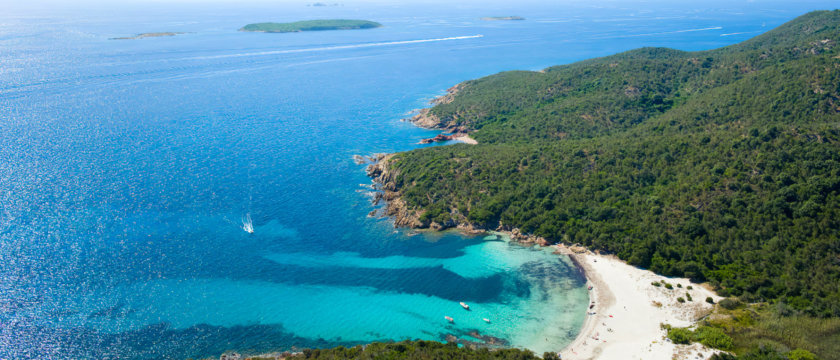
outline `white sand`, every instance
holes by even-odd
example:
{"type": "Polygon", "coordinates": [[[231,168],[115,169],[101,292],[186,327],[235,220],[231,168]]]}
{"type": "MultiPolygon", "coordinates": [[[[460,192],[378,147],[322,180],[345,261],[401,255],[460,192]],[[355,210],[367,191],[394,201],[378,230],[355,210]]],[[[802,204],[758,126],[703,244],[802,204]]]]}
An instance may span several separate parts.
{"type": "Polygon", "coordinates": [[[574,342],[562,351],[562,359],[664,359],[708,359],[715,351],[699,344],[685,345],[675,345],[666,339],[666,331],[661,328],[660,323],[680,327],[690,326],[709,312],[713,307],[704,300],[710,295],[716,302],[722,298],[699,284],[691,284],[688,279],[668,278],[629,265],[613,256],[600,255],[589,252],[582,254],[573,254],[566,247],[558,246],[559,251],[573,256],[585,270],[589,285],[593,287],[589,298],[596,304],[590,311],[596,315],[588,315],[581,332],[574,342]],[[673,290],[653,286],[650,282],[664,280],[673,285],[673,290]],[[686,298],[686,291],[691,294],[693,301],[677,302],[678,297],[686,298]],[[689,285],[694,288],[687,291],[689,285]]]}
{"type": "Polygon", "coordinates": [[[474,145],[479,143],[476,140],[465,134],[464,135],[453,138],[453,140],[459,141],[464,143],[474,145]]]}

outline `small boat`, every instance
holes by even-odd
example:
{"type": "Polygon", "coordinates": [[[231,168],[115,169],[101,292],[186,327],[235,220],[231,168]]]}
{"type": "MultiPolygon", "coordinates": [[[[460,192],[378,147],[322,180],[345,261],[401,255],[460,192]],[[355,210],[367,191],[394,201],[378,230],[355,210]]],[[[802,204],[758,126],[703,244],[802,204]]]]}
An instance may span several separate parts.
{"type": "Polygon", "coordinates": [[[254,229],[251,217],[250,218],[250,213],[247,213],[242,219],[243,224],[241,228],[246,232],[250,234],[254,233],[254,229]]]}
{"type": "Polygon", "coordinates": [[[490,323],[490,320],[487,318],[483,318],[483,321],[487,322],[485,323],[490,323]]]}
{"type": "Polygon", "coordinates": [[[465,304],[467,303],[461,302],[460,301],[460,305],[465,309],[467,310],[471,310],[470,309],[469,305],[465,304]]]}
{"type": "Polygon", "coordinates": [[[448,322],[453,323],[454,323],[454,319],[453,318],[449,316],[445,316],[445,318],[448,322]]]}

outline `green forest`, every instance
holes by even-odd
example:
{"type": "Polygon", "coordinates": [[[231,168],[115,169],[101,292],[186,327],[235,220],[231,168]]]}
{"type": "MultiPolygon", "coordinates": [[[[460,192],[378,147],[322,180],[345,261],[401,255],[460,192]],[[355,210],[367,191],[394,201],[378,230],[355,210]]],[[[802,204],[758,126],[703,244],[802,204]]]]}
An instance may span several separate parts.
{"type": "Polygon", "coordinates": [[[466,129],[478,143],[431,147],[396,154],[387,165],[392,175],[388,187],[395,190],[426,226],[449,227],[465,222],[484,229],[514,229],[554,242],[575,243],[613,253],[632,264],[668,276],[678,276],[712,284],[722,296],[739,297],[742,301],[781,304],[790,315],[818,318],[840,317],[840,46],[840,10],[812,12],[743,43],[709,51],[689,52],[660,48],[645,48],[534,72],[520,71],[506,72],[463,83],[451,102],[437,104],[428,112],[439,120],[439,129],[466,129]]]}

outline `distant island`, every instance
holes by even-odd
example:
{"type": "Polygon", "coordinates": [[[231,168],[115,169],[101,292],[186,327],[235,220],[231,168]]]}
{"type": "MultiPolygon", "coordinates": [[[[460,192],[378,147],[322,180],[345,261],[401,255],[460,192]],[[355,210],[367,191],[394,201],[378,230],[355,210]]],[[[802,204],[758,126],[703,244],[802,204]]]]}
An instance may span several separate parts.
{"type": "Polygon", "coordinates": [[[119,37],[109,39],[111,40],[130,40],[147,38],[154,37],[165,37],[178,35],[185,34],[184,32],[156,32],[154,33],[143,33],[128,37],[119,37]]]}
{"type": "Polygon", "coordinates": [[[338,19],[336,20],[315,20],[301,21],[286,23],[274,23],[270,22],[249,24],[240,29],[240,31],[256,32],[279,33],[310,31],[337,30],[368,29],[381,27],[383,25],[376,22],[364,20],[348,20],[338,19]]]}
{"type": "Polygon", "coordinates": [[[504,16],[502,17],[482,17],[481,20],[488,21],[501,21],[520,20],[525,20],[525,18],[520,16],[504,16]]]}
{"type": "Polygon", "coordinates": [[[342,4],[336,3],[329,4],[321,2],[315,2],[317,3],[308,4],[307,6],[319,7],[334,6],[339,6],[342,4]]]}

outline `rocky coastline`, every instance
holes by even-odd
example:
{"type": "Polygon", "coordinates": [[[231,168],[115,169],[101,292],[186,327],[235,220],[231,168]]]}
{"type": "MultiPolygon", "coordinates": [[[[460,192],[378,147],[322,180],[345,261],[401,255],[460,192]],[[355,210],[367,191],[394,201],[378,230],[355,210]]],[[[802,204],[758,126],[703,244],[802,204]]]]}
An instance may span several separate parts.
{"type": "Polygon", "coordinates": [[[465,126],[459,125],[456,118],[443,120],[431,112],[432,108],[437,105],[442,105],[451,103],[464,86],[462,82],[447,89],[446,94],[432,99],[429,103],[432,107],[417,110],[416,114],[404,120],[408,121],[421,128],[433,130],[441,130],[455,134],[466,134],[470,131],[465,126]]]}
{"type": "MultiPolygon", "coordinates": [[[[469,235],[478,235],[493,231],[508,235],[512,241],[525,245],[533,245],[548,246],[552,244],[542,237],[524,233],[515,227],[508,226],[500,222],[494,229],[470,222],[466,217],[455,209],[450,210],[451,219],[443,223],[426,220],[422,217],[426,210],[410,207],[402,197],[396,181],[400,171],[394,169],[391,165],[398,154],[380,154],[368,156],[355,155],[354,158],[357,164],[367,164],[366,172],[373,182],[371,188],[375,191],[372,202],[374,206],[383,205],[381,209],[375,209],[368,214],[372,216],[392,217],[395,226],[412,229],[439,231],[455,229],[469,235]]],[[[458,125],[456,118],[443,121],[431,112],[431,107],[418,110],[417,114],[404,120],[426,129],[447,131],[451,134],[440,134],[435,137],[421,140],[421,144],[453,140],[457,140],[472,144],[477,142],[468,136],[469,130],[462,125],[458,125]]],[[[429,103],[434,106],[451,103],[455,97],[465,86],[462,82],[449,88],[444,95],[434,98],[429,103]]]]}
{"type": "Polygon", "coordinates": [[[478,235],[493,231],[508,235],[512,241],[525,245],[534,245],[547,246],[552,245],[546,238],[524,233],[520,229],[500,223],[494,229],[470,222],[465,216],[453,208],[450,213],[451,217],[449,221],[442,223],[422,219],[425,210],[411,207],[401,196],[396,180],[399,175],[399,171],[392,168],[391,163],[396,160],[396,154],[377,154],[367,158],[373,160],[366,168],[367,175],[372,179],[374,193],[372,202],[374,206],[383,205],[381,209],[371,211],[370,216],[382,216],[392,218],[396,227],[415,229],[424,229],[436,231],[455,229],[469,235],[478,235]]]}

